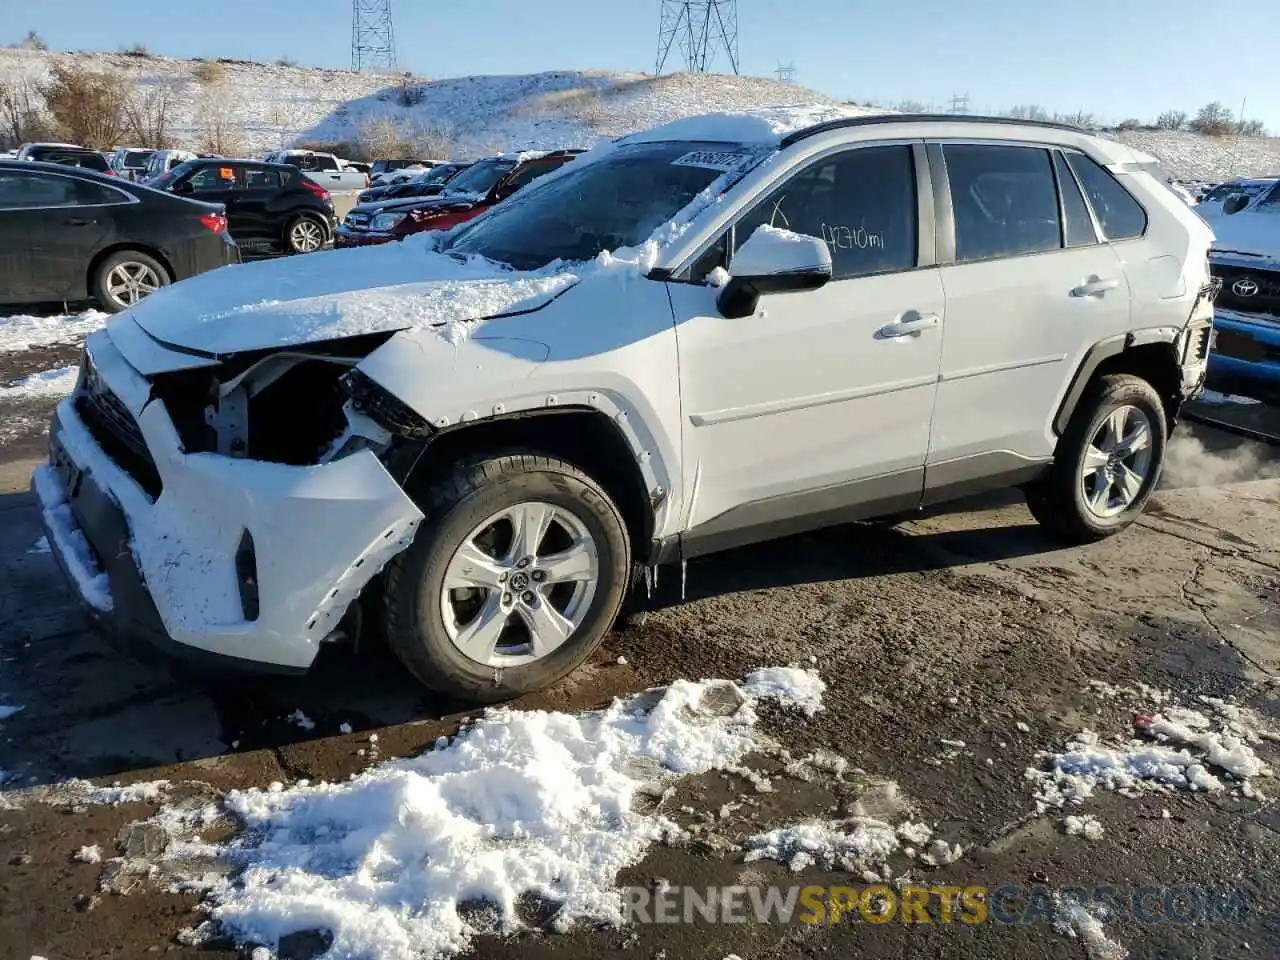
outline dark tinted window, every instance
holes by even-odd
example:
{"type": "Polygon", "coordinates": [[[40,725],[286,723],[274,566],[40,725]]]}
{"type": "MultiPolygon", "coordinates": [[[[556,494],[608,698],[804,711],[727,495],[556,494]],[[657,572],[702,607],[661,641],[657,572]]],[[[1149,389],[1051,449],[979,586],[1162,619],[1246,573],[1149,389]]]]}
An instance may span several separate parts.
{"type": "Polygon", "coordinates": [[[76,194],[79,205],[99,205],[125,203],[129,198],[121,192],[110,187],[85,180],[77,181],[76,194]]]}
{"type": "Polygon", "coordinates": [[[792,177],[749,212],[736,226],[735,243],[740,247],[758,226],[765,224],[822,239],[829,245],[833,263],[833,279],[838,279],[912,268],[917,262],[917,214],[914,166],[910,146],[885,146],[853,150],[819,162],[792,177]]]}
{"type": "Polygon", "coordinates": [[[513,173],[510,178],[503,185],[504,192],[509,193],[519,189],[541,176],[545,175],[558,167],[560,163],[531,163],[513,173]]]}
{"type": "Polygon", "coordinates": [[[225,190],[234,188],[235,178],[235,171],[232,167],[216,165],[209,165],[199,169],[186,181],[194,190],[201,191],[225,190]]]}
{"type": "Polygon", "coordinates": [[[145,167],[152,155],[151,151],[127,151],[124,156],[122,164],[125,168],[133,169],[145,167]]]}
{"type": "Polygon", "coordinates": [[[240,187],[247,190],[266,189],[278,189],[281,184],[281,175],[279,171],[270,169],[247,167],[241,169],[241,180],[240,187]]]}
{"type": "Polygon", "coordinates": [[[1056,190],[1049,152],[1043,149],[993,145],[952,144],[944,147],[955,220],[957,261],[968,261],[1027,254],[1057,249],[1062,245],[1056,190]]]}
{"type": "Polygon", "coordinates": [[[71,205],[77,203],[76,180],[66,177],[45,174],[0,170],[0,209],[44,208],[71,205]]]}
{"type": "Polygon", "coordinates": [[[1064,235],[1066,246],[1071,247],[1096,243],[1097,239],[1087,206],[1077,183],[1061,153],[1054,151],[1054,163],[1065,214],[1064,235]]]}
{"type": "Polygon", "coordinates": [[[1070,153],[1069,160],[1087,195],[1104,234],[1107,239],[1117,240],[1141,236],[1145,231],[1147,219],[1145,212],[1141,206],[1109,172],[1090,158],[1078,153],[1070,153]]]}
{"type": "Polygon", "coordinates": [[[1258,209],[1274,207],[1280,205],[1280,184],[1278,184],[1270,190],[1271,191],[1258,202],[1258,209]]]}
{"type": "Polygon", "coordinates": [[[332,157],[324,156],[314,156],[310,158],[312,165],[309,169],[316,171],[336,171],[340,168],[332,157]]]}

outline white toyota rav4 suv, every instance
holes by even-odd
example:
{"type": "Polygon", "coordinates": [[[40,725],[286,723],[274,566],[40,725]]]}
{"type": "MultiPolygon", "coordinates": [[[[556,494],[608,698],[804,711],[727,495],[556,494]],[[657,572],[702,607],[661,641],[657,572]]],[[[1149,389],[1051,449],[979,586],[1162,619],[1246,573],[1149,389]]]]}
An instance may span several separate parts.
{"type": "Polygon", "coordinates": [[[306,670],[324,644],[352,636],[375,603],[393,649],[424,685],[472,700],[504,699],[551,682],[584,661],[611,625],[638,570],[844,520],[917,508],[993,486],[1019,485],[1048,533],[1071,543],[1101,538],[1132,523],[1153,490],[1180,404],[1200,388],[1209,347],[1213,292],[1206,263],[1212,232],[1166,185],[1152,158],[1065,126],[961,117],[841,116],[783,110],[688,119],[602,145],[471,223],[388,246],[223,268],[158,292],[87,339],[77,389],[57,407],[48,462],[33,479],[55,554],[89,606],[109,631],[191,656],[285,671],[306,670]]]}

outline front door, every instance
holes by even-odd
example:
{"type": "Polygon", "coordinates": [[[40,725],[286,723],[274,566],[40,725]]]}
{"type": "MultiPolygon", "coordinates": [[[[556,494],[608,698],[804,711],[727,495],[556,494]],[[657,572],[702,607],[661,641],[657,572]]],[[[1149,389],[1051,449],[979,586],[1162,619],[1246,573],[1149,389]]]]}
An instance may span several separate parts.
{"type": "Polygon", "coordinates": [[[237,169],[236,187],[228,203],[228,215],[232,236],[242,245],[277,244],[281,242],[284,222],[269,213],[269,202],[281,194],[281,172],[270,168],[245,165],[237,169]]]}
{"type": "Polygon", "coordinates": [[[696,553],[813,526],[846,516],[899,508],[919,503],[941,350],[944,298],[937,268],[921,265],[914,147],[909,143],[846,149],[819,159],[791,176],[738,221],[732,233],[739,247],[761,223],[825,239],[833,257],[833,280],[818,291],[765,296],[753,316],[727,320],[714,307],[715,289],[695,284],[670,283],[676,315],[683,416],[687,552],[696,553]]]}

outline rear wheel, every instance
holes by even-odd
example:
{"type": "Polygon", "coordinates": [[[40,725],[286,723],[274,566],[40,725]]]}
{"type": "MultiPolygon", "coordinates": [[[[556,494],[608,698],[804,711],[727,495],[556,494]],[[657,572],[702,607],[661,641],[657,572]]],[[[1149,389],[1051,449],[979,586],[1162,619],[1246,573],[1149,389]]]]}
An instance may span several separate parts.
{"type": "Polygon", "coordinates": [[[443,694],[471,701],[490,702],[507,699],[547,686],[576,668],[596,648],[618,614],[630,571],[630,549],[626,529],[618,510],[600,486],[573,465],[543,456],[511,454],[461,464],[428,491],[422,507],[427,515],[412,546],[392,562],[387,572],[386,611],[388,644],[421,683],[443,694]]]}
{"type": "Polygon", "coordinates": [[[286,229],[285,240],[286,245],[291,253],[309,253],[320,249],[327,240],[327,232],[325,226],[318,217],[310,215],[301,215],[290,222],[286,229]]]}
{"type": "Polygon", "coordinates": [[[1052,535],[1069,543],[1084,543],[1098,540],[1122,530],[1138,518],[1158,482],[1166,450],[1167,423],[1163,404],[1153,387],[1140,377],[1129,375],[1105,375],[1096,382],[1082,400],[1060,440],[1051,473],[1027,489],[1027,501],[1033,515],[1052,535]]]}
{"type": "Polygon", "coordinates": [[[97,267],[91,280],[91,292],[101,307],[107,312],[116,313],[130,308],[161,287],[172,282],[168,270],[154,258],[139,251],[119,251],[105,258],[97,267]]]}

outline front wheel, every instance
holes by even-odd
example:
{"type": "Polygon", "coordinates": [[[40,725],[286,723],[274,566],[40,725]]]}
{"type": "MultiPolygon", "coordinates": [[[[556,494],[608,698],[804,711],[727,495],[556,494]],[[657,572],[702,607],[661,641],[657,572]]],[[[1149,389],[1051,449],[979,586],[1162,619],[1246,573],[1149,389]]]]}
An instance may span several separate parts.
{"type": "Polygon", "coordinates": [[[512,454],[463,463],[425,494],[425,519],[412,546],[388,565],[386,613],[388,644],[420,682],[439,693],[469,701],[496,702],[543,688],[574,670],[598,646],[617,615],[628,580],[631,548],[623,519],[606,492],[582,471],[563,461],[536,455],[512,454]]]}
{"type": "Polygon", "coordinates": [[[1122,530],[1137,519],[1158,483],[1165,455],[1168,432],[1165,411],[1159,395],[1147,381],[1137,376],[1113,374],[1100,377],[1082,400],[1059,442],[1053,466],[1048,475],[1027,489],[1027,500],[1033,516],[1055,537],[1069,543],[1085,543],[1099,540],[1122,530]]]}

